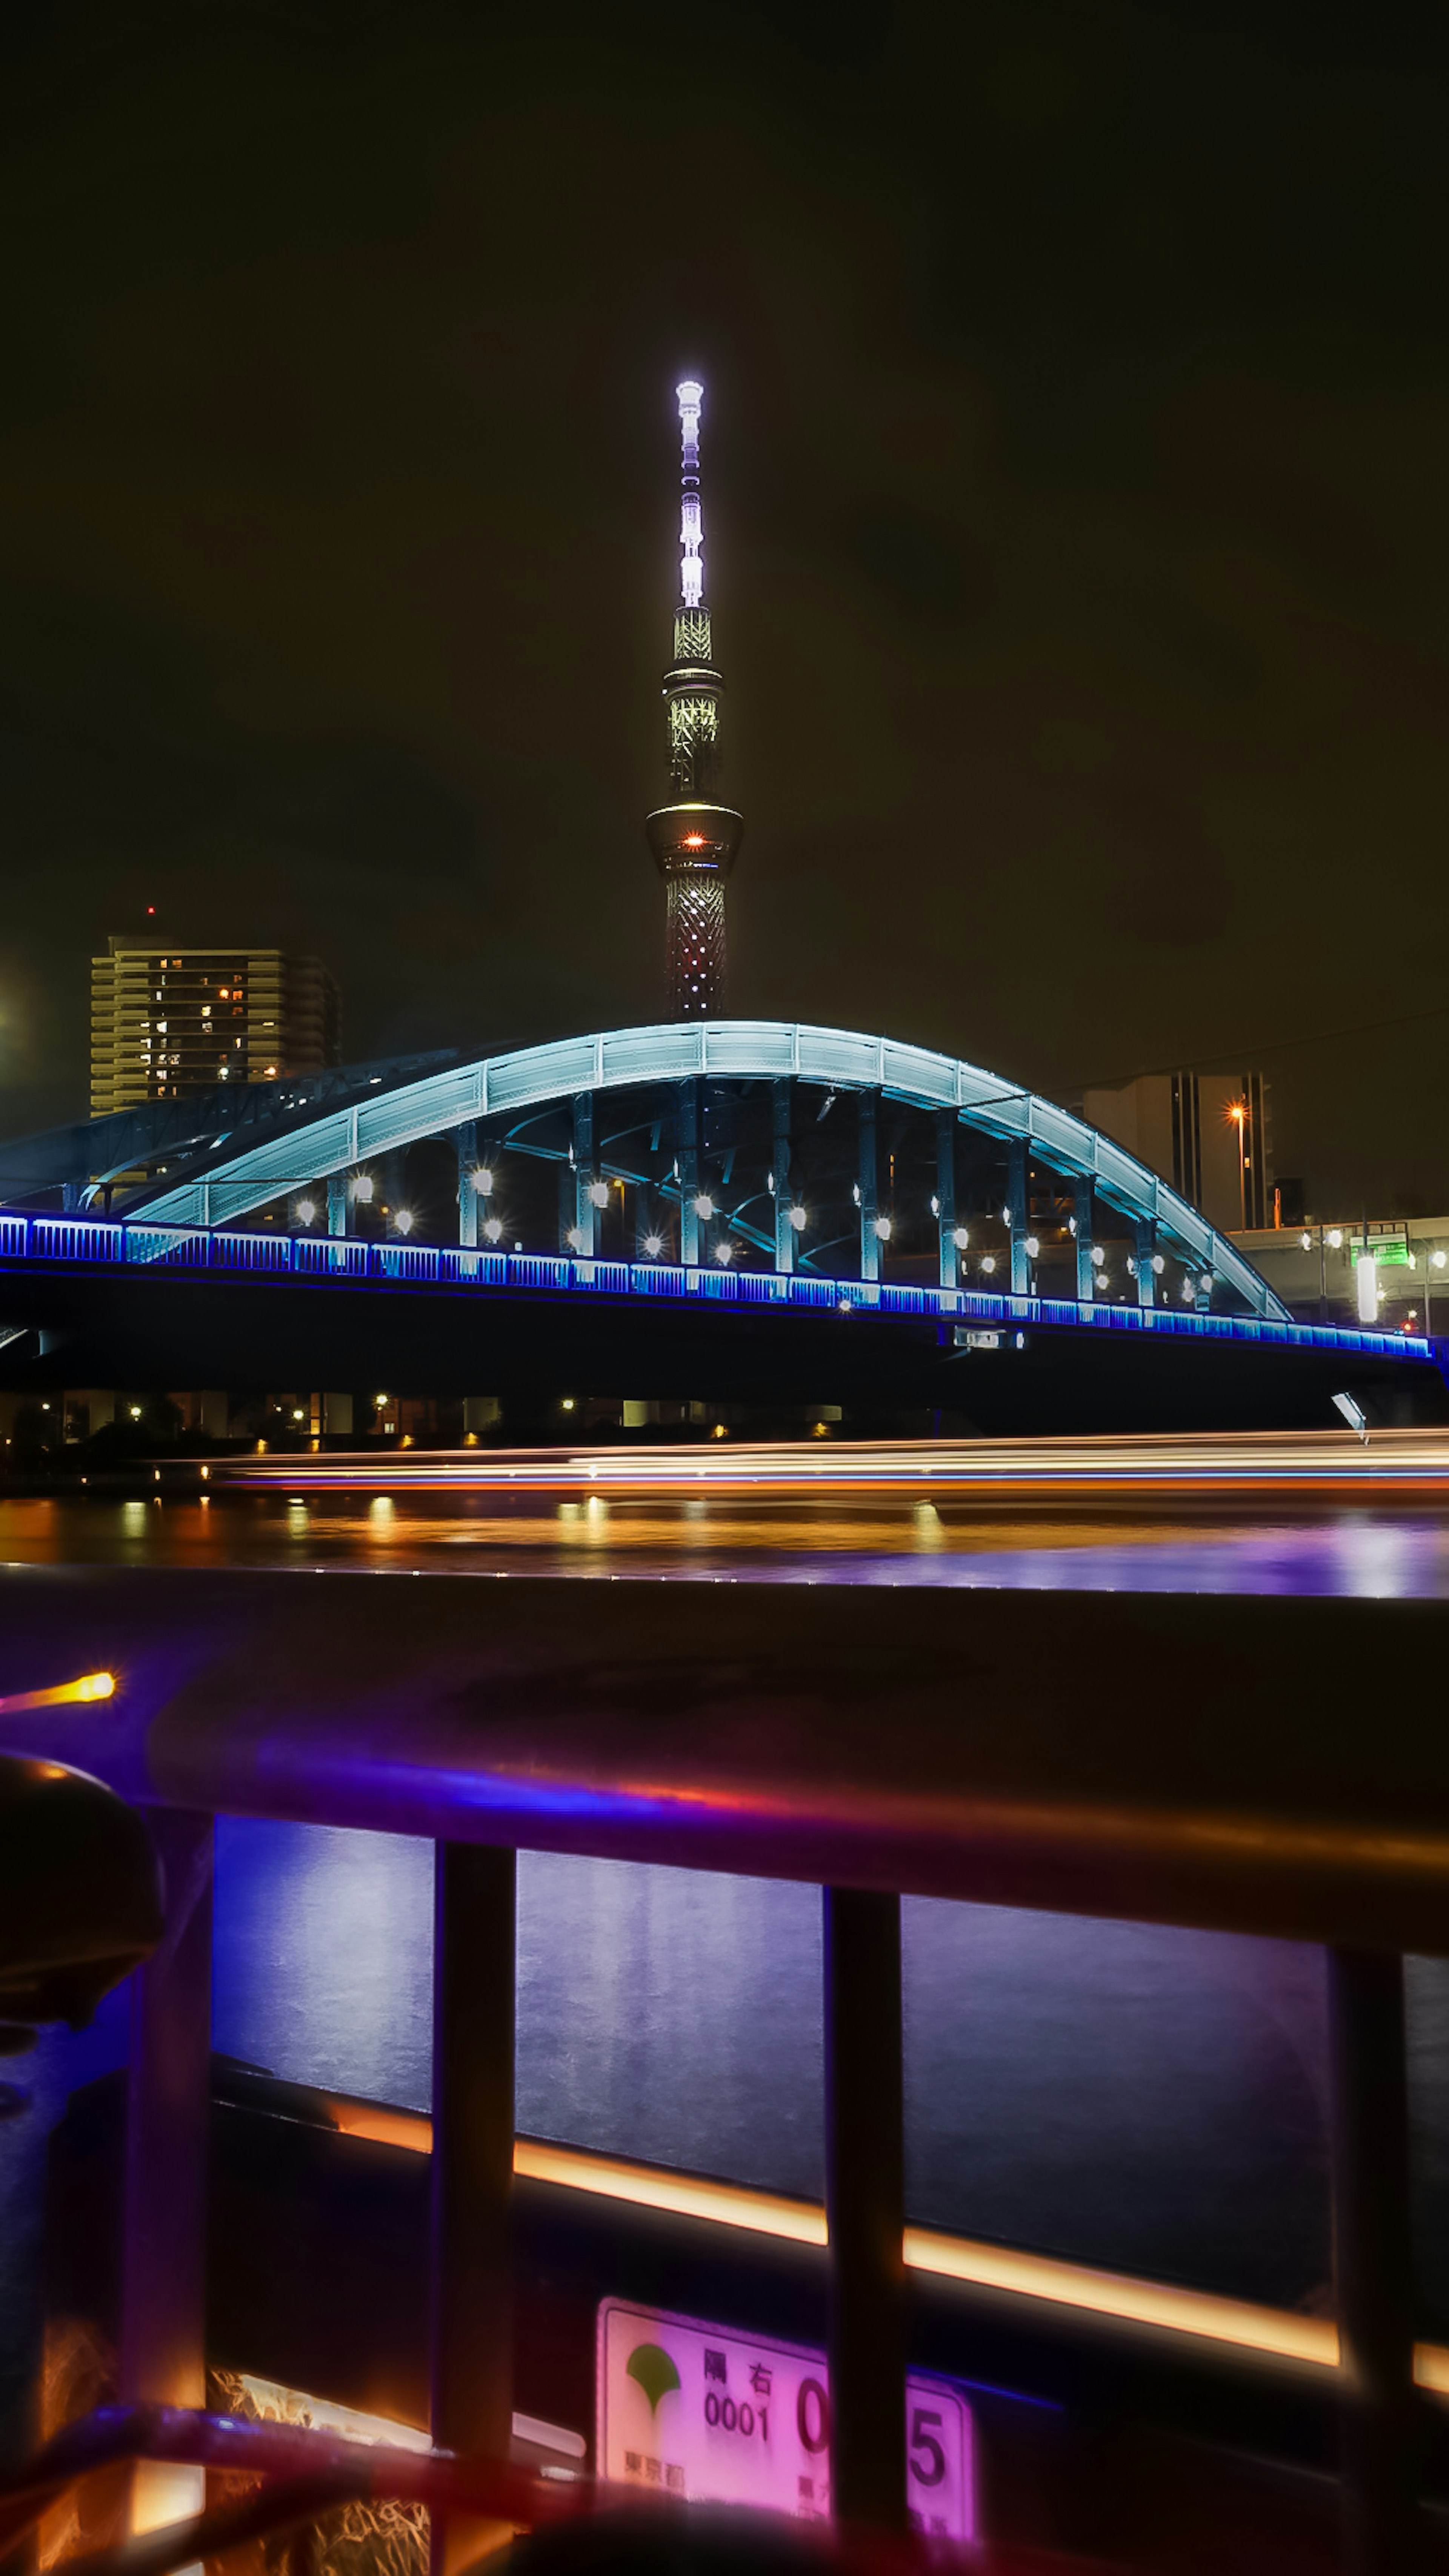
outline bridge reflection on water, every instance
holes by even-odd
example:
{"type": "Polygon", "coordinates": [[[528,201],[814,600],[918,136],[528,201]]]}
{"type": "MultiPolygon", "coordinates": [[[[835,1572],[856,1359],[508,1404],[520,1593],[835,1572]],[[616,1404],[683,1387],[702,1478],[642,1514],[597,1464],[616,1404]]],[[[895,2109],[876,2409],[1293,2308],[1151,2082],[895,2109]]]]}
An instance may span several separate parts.
{"type": "MultiPolygon", "coordinates": [[[[1050,1473],[953,1474],[951,1453],[903,1450],[872,1486],[828,1454],[762,1484],[744,1453],[674,1456],[657,1476],[617,1452],[549,1460],[506,1492],[501,1461],[468,1461],[484,1481],[437,1491],[436,1461],[379,1458],[335,1490],[306,1490],[326,1459],[242,1461],[250,1487],[168,1483],[150,1496],[57,1495],[0,1502],[0,1562],[297,1567],[696,1580],[725,1647],[729,1609],[712,1588],[738,1581],[1441,1596],[1449,1592],[1449,1446],[1440,1435],[1360,1445],[1331,1435],[1299,1441],[1172,1444],[1103,1444],[1052,1456],[1050,1473]],[[378,1476],[413,1490],[367,1491],[378,1476]]],[[[1282,2306],[1323,2304],[1329,2275],[1323,1954],[1286,1943],[908,1899],[905,1920],[910,2207],[919,2222],[1282,2306]]],[[[820,2191],[819,1897],[815,1888],[525,1852],[520,1857],[519,2126],[523,2131],[818,2198],[820,2191]]],[[[216,2038],[219,2048],[280,2075],[418,2108],[428,2106],[432,1848],[415,1840],[223,1819],[219,1851],[216,2038]]],[[[1410,1981],[1425,2337],[1449,2334],[1449,1963],[1413,1963],[1410,1981]]],[[[78,2061],[55,2042],[41,2086],[55,2109],[78,2061]]]]}

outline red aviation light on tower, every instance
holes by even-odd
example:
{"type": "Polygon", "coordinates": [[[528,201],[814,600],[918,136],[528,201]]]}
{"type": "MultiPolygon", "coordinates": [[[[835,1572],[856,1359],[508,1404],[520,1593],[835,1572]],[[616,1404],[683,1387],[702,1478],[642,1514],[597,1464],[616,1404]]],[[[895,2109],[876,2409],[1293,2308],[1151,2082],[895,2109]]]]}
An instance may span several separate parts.
{"type": "Polygon", "coordinates": [[[674,620],[674,662],[664,677],[670,781],[677,801],[647,817],[646,836],[667,888],[666,952],[670,1013],[677,1018],[700,1016],[722,1007],[725,970],[725,884],[743,835],[743,817],[712,799],[719,765],[719,706],[724,684],[712,661],[711,617],[705,601],[699,439],[704,390],[698,381],[686,378],[676,389],[681,429],[680,590],[674,620]]]}

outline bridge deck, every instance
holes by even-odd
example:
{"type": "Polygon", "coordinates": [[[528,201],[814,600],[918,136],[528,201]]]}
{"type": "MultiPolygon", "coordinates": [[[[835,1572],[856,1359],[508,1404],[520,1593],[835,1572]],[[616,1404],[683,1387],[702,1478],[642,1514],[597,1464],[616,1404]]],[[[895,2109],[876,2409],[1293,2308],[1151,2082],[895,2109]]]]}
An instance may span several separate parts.
{"type": "Polygon", "coordinates": [[[636,1263],[533,1253],[510,1253],[271,1231],[253,1234],[0,1210],[0,1276],[7,1270],[240,1277],[381,1290],[424,1288],[616,1303],[641,1300],[742,1309],[870,1313],[987,1332],[1031,1331],[1118,1333],[1432,1363],[1433,1345],[1423,1337],[1160,1305],[1060,1300],[1035,1296],[747,1269],[636,1263]]]}

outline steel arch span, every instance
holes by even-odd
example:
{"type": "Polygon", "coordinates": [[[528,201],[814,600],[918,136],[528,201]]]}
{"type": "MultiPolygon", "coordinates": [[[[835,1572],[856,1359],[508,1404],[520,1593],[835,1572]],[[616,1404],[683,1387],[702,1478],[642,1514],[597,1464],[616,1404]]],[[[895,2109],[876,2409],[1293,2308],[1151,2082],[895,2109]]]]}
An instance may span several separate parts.
{"type": "Polygon", "coordinates": [[[286,1132],[238,1148],[225,1141],[181,1178],[141,1190],[125,1210],[168,1225],[215,1227],[231,1224],[294,1188],[301,1172],[319,1182],[431,1138],[519,1118],[520,1113],[644,1085],[799,1083],[835,1095],[858,1094],[864,1120],[872,1100],[896,1102],[944,1117],[1106,1204],[1136,1228],[1140,1257],[1150,1261],[1159,1242],[1240,1299],[1245,1310],[1269,1321],[1289,1321],[1287,1308],[1241,1253],[1166,1181],[1071,1111],[969,1062],[888,1038],[802,1023],[726,1019],[627,1027],[477,1058],[289,1123],[286,1132]]]}

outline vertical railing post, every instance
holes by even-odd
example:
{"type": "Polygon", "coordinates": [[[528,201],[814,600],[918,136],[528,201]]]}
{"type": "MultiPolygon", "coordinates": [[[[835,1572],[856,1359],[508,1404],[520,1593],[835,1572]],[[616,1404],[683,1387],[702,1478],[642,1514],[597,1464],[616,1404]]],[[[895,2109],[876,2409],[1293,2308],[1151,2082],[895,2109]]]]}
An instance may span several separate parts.
{"type": "Polygon", "coordinates": [[[458,1213],[458,1240],[460,1248],[477,1247],[479,1228],[479,1194],[473,1182],[478,1163],[478,1130],[476,1121],[466,1121],[455,1130],[456,1164],[456,1189],[458,1213]]]}
{"type": "Polygon", "coordinates": [[[1154,1263],[1157,1257],[1157,1231],[1155,1222],[1152,1218],[1140,1217],[1135,1220],[1134,1232],[1135,1236],[1134,1251],[1138,1305],[1144,1308],[1154,1308],[1156,1300],[1156,1274],[1154,1263]]]}
{"type": "Polygon", "coordinates": [[[676,1129],[680,1201],[680,1262],[686,1268],[698,1266],[700,1258],[700,1220],[694,1203],[700,1192],[700,1085],[696,1078],[687,1078],[679,1083],[676,1129]]]}
{"type": "Polygon", "coordinates": [[[1073,1215],[1075,1227],[1075,1244],[1076,1298],[1079,1303],[1091,1302],[1095,1295],[1095,1268],[1091,1259],[1094,1219],[1094,1195],[1091,1177],[1081,1176],[1075,1180],[1073,1194],[1073,1215]]]}
{"type": "MultiPolygon", "coordinates": [[[[206,2239],[210,2089],[214,1823],[209,1815],[154,1809],[148,1820],[162,1869],[166,1924],[162,1946],[133,1977],[126,2115],[120,2385],[122,2401],[200,2407],[205,2405],[206,2239]]],[[[191,2468],[142,2463],[135,2472],[132,2529],[151,2530],[202,2507],[205,2473],[191,2468]]]]}
{"type": "Polygon", "coordinates": [[[1331,2082],[1331,2139],[1335,2280],[1343,2388],[1340,2446],[1345,2576],[1395,2576],[1412,2563],[1417,2512],[1413,2461],[1414,2309],[1403,1959],[1394,1953],[1332,1947],[1327,1953],[1331,2082]]]}
{"type": "Polygon", "coordinates": [[[594,1099],[591,1091],[574,1096],[572,1116],[574,1183],[572,1226],[563,1250],[573,1250],[577,1257],[591,1258],[595,1252],[598,1227],[598,1212],[591,1193],[596,1177],[594,1158],[594,1099]]]}
{"type": "MultiPolygon", "coordinates": [[[[512,2213],[515,2104],[516,1854],[510,1849],[442,1842],[436,1848],[430,2276],[432,2438],[439,2447],[508,2459],[512,2431],[513,2345],[512,2213]]],[[[433,2533],[433,2570],[449,2569],[477,2550],[478,2532],[433,2533]]]]}
{"type": "Polygon", "coordinates": [[[343,1170],[328,1174],[328,1232],[330,1237],[343,1238],[349,1233],[349,1214],[351,1205],[347,1175],[343,1170]]]}
{"type": "Polygon", "coordinates": [[[939,1247],[939,1282],[943,1289],[955,1289],[960,1279],[960,1252],[955,1240],[957,1226],[956,1207],[956,1144],[958,1117],[954,1108],[938,1109],[936,1120],[937,1212],[939,1247]]]}
{"type": "Polygon", "coordinates": [[[789,1218],[794,1199],[791,1172],[792,1081],[789,1075],[775,1079],[772,1085],[772,1163],[774,1190],[775,1266],[777,1274],[792,1274],[795,1265],[796,1231],[789,1218]]]}
{"type": "Polygon", "coordinates": [[[1027,1142],[1022,1139],[1014,1139],[1008,1145],[1007,1156],[1010,1239],[1010,1282],[1013,1295],[1029,1294],[1031,1283],[1031,1265],[1026,1246],[1030,1231],[1030,1186],[1027,1142]]]}
{"type": "Polygon", "coordinates": [[[905,2394],[906,2292],[903,2254],[904,2169],[900,1901],[893,1895],[828,1887],[823,1890],[824,2040],[829,2303],[828,2340],[832,2409],[832,2491],[836,2516],[895,2530],[905,2529],[905,2394]]]}
{"type": "Polygon", "coordinates": [[[860,1244],[860,1275],[863,1282],[879,1280],[881,1264],[881,1240],[877,1232],[878,1212],[877,1100],[873,1090],[862,1090],[858,1097],[858,1166],[857,1195],[859,1206],[860,1244]]]}

